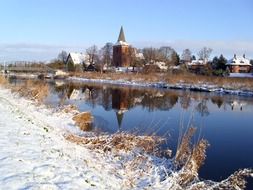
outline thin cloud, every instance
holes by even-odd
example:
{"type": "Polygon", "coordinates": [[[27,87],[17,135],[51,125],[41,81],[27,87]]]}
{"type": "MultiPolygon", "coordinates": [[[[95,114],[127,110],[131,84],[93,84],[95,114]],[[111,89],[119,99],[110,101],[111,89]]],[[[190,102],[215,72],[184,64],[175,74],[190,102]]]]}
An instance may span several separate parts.
{"type": "MultiPolygon", "coordinates": [[[[149,47],[153,47],[170,46],[174,48],[180,55],[184,49],[189,48],[195,56],[199,50],[204,46],[212,48],[213,50],[212,56],[218,56],[222,54],[228,58],[232,57],[234,53],[239,55],[246,54],[246,57],[253,58],[253,41],[203,41],[179,40],[168,42],[131,42],[132,45],[138,48],[149,47]]],[[[63,50],[70,52],[84,52],[89,45],[52,45],[48,44],[24,43],[18,43],[14,44],[0,44],[0,62],[7,61],[24,61],[22,60],[29,61],[33,60],[40,61],[46,61],[51,60],[56,58],[59,53],[63,50]]]]}

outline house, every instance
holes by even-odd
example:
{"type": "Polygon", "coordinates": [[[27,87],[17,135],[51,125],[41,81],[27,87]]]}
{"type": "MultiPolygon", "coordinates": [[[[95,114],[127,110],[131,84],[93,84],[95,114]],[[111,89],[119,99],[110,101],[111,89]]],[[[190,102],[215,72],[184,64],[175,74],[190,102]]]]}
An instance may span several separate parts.
{"type": "Polygon", "coordinates": [[[252,65],[250,64],[250,60],[245,57],[245,53],[242,57],[236,56],[236,54],[234,54],[234,57],[232,59],[228,60],[227,64],[226,65],[230,72],[231,73],[249,73],[251,70],[252,69],[252,65]]]}
{"type": "Polygon", "coordinates": [[[69,71],[82,71],[84,67],[85,67],[85,68],[89,66],[90,64],[88,60],[89,60],[89,56],[87,54],[79,53],[69,53],[69,54],[66,61],[67,69],[69,71]]]}
{"type": "Polygon", "coordinates": [[[117,43],[113,46],[113,66],[118,68],[119,67],[129,67],[130,65],[129,52],[129,48],[130,48],[128,43],[126,42],[124,33],[123,28],[124,27],[121,27],[120,32],[117,43]]]}
{"type": "Polygon", "coordinates": [[[206,67],[207,66],[207,62],[206,60],[202,60],[198,59],[199,60],[193,60],[189,62],[185,62],[186,66],[190,71],[197,72],[206,67]]]}

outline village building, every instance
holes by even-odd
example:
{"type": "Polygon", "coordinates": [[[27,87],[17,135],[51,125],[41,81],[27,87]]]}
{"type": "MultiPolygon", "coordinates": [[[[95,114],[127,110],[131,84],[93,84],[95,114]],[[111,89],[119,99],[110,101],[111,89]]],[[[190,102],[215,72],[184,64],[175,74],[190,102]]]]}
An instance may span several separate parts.
{"type": "Polygon", "coordinates": [[[199,59],[197,60],[192,60],[189,62],[185,62],[187,69],[193,72],[196,72],[206,67],[207,66],[207,62],[208,61],[199,59]]]}
{"type": "Polygon", "coordinates": [[[240,57],[235,54],[234,53],[234,57],[228,61],[226,65],[229,70],[230,73],[247,73],[251,72],[252,66],[250,63],[250,60],[245,57],[245,53],[242,57],[240,57]]]}
{"type": "Polygon", "coordinates": [[[129,48],[130,48],[128,43],[126,42],[124,33],[123,28],[124,27],[121,27],[120,32],[117,43],[113,46],[113,66],[118,68],[119,67],[129,67],[130,65],[129,52],[129,48]]]}
{"type": "Polygon", "coordinates": [[[72,53],[74,52],[70,53],[69,54],[66,61],[67,69],[69,71],[82,71],[84,67],[87,68],[91,65],[90,64],[88,60],[89,60],[89,56],[87,54],[79,53],[72,53]]]}

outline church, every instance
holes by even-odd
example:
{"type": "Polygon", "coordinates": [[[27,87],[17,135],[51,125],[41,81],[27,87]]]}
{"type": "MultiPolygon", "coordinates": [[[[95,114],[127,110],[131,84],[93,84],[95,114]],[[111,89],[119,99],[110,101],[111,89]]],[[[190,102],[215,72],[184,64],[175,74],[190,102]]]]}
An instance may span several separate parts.
{"type": "Polygon", "coordinates": [[[117,67],[129,67],[130,65],[129,52],[129,48],[130,48],[128,43],[126,42],[124,32],[123,27],[121,27],[120,32],[117,43],[113,46],[113,66],[117,67]]]}

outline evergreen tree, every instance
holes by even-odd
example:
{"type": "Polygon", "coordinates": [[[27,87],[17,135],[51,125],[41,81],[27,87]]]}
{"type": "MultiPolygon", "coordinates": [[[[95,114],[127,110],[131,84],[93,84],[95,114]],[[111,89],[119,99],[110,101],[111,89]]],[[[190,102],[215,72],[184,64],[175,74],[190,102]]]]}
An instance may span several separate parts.
{"type": "Polygon", "coordinates": [[[218,65],[218,69],[220,69],[224,71],[226,70],[226,65],[227,61],[225,57],[221,54],[219,58],[218,65]]]}
{"type": "Polygon", "coordinates": [[[219,58],[216,56],[215,56],[212,61],[212,68],[214,69],[218,69],[219,62],[219,58]]]}

